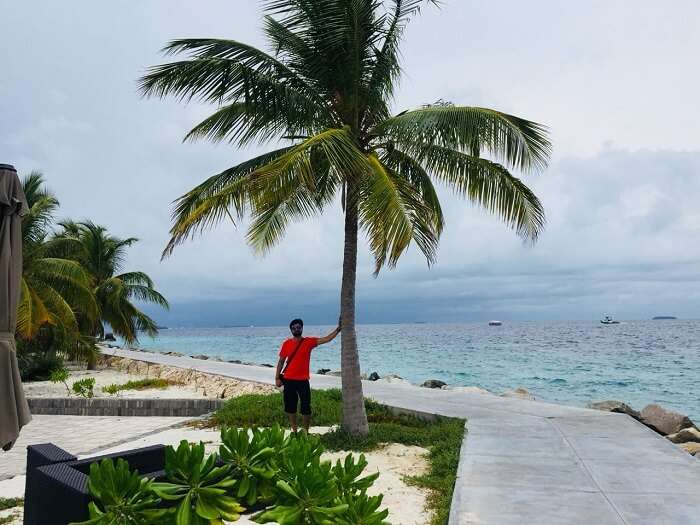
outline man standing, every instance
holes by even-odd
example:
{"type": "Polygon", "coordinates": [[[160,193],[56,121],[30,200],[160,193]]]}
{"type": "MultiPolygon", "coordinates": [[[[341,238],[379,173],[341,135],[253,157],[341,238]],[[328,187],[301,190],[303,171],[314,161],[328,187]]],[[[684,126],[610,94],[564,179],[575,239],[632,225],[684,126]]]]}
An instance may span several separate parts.
{"type": "Polygon", "coordinates": [[[294,318],[289,325],[292,337],[283,342],[279,353],[280,357],[276,368],[275,381],[278,387],[283,386],[284,407],[289,419],[293,432],[297,432],[297,407],[300,400],[303,428],[308,432],[310,424],[311,407],[310,405],[311,397],[309,380],[310,372],[309,373],[311,352],[316,346],[332,341],[341,331],[340,322],[336,329],[324,337],[302,337],[303,329],[303,320],[294,318]]]}

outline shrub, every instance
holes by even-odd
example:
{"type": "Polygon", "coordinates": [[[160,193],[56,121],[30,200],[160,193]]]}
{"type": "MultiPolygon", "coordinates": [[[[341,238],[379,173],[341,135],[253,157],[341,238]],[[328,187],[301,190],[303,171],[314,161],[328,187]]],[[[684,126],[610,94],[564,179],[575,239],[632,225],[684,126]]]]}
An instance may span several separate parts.
{"type": "Polygon", "coordinates": [[[158,507],[162,501],[151,492],[152,481],[139,476],[138,471],[131,471],[127,462],[119,458],[115,464],[112,459],[103,459],[90,465],[90,474],[88,482],[88,489],[94,500],[88,505],[90,520],[70,525],[101,525],[124,524],[156,525],[164,523],[164,518],[172,511],[158,507]]]}
{"type": "Polygon", "coordinates": [[[167,379],[157,378],[144,378],[146,379],[135,380],[131,380],[126,383],[120,385],[116,384],[112,384],[102,388],[103,392],[114,395],[123,390],[141,390],[155,388],[163,389],[173,385],[181,385],[182,383],[167,379]]]}
{"type": "MultiPolygon", "coordinates": [[[[282,393],[273,393],[271,394],[248,394],[231,399],[220,409],[215,414],[211,423],[218,426],[241,427],[271,426],[277,424],[283,426],[287,425],[288,419],[282,408],[282,393]]],[[[342,396],[340,390],[335,389],[331,390],[311,390],[311,401],[313,409],[313,422],[317,425],[333,425],[341,421],[342,405],[342,396]]],[[[383,419],[392,417],[387,408],[371,400],[365,400],[365,405],[369,420],[383,419]]]]}
{"type": "Polygon", "coordinates": [[[240,499],[244,500],[249,507],[254,505],[257,501],[268,503],[272,501],[275,495],[274,479],[278,472],[274,459],[275,454],[286,446],[284,432],[278,425],[273,428],[262,431],[253,428],[252,437],[246,429],[229,428],[221,430],[221,442],[220,451],[221,459],[233,468],[233,473],[237,480],[235,495],[240,499]]]}
{"type": "Polygon", "coordinates": [[[165,466],[167,482],[154,483],[151,490],[166,501],[179,502],[175,511],[175,524],[180,525],[218,523],[222,520],[234,521],[238,519],[243,509],[234,498],[225,494],[236,482],[230,475],[230,465],[216,466],[218,455],[212,454],[205,460],[205,448],[203,443],[196,445],[183,440],[177,448],[166,447],[166,462],[165,466]]]}
{"type": "Polygon", "coordinates": [[[73,392],[82,397],[86,398],[90,398],[94,397],[94,392],[95,378],[84,378],[73,383],[72,388],[73,392]]]}
{"type": "Polygon", "coordinates": [[[26,382],[31,381],[45,381],[50,379],[51,373],[55,370],[60,369],[64,366],[62,357],[58,354],[54,352],[38,352],[18,351],[17,356],[20,373],[22,381],[26,382]]]}
{"type": "Polygon", "coordinates": [[[50,381],[54,383],[61,383],[65,386],[68,396],[70,396],[70,389],[68,386],[67,381],[70,377],[70,373],[67,369],[62,367],[63,368],[53,370],[50,375],[50,381]]]}

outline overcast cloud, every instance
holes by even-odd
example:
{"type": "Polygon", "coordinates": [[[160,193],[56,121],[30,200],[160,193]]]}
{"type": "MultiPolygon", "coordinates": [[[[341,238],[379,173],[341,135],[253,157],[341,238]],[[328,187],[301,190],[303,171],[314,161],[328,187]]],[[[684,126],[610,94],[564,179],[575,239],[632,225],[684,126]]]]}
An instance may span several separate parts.
{"type": "MultiPolygon", "coordinates": [[[[419,255],[411,250],[394,270],[372,279],[372,262],[366,250],[361,253],[359,275],[360,320],[364,322],[429,320],[516,319],[592,319],[607,311],[621,318],[644,318],[661,313],[696,318],[700,295],[700,71],[698,64],[700,5],[697,1],[660,2],[616,0],[576,2],[447,0],[442,9],[428,8],[410,25],[403,48],[405,75],[394,107],[398,111],[442,98],[458,104],[490,106],[547,124],[552,132],[554,155],[550,168],[541,175],[524,177],[545,203],[549,225],[537,245],[528,247],[496,219],[442,191],[447,221],[437,264],[429,270],[419,255]]],[[[160,253],[168,238],[170,202],[202,179],[261,151],[206,143],[182,144],[182,136],[213,108],[139,98],[135,82],[148,66],[164,61],[157,51],[170,39],[184,37],[229,37],[261,46],[259,2],[252,1],[0,1],[4,39],[0,51],[0,161],[14,164],[22,174],[39,168],[61,201],[60,217],[94,220],[118,235],[139,237],[142,241],[129,253],[128,268],[146,270],[174,305],[172,313],[157,317],[170,324],[274,324],[298,314],[320,323],[336,318],[342,249],[340,209],[330,209],[320,220],[291,227],[286,240],[265,258],[256,257],[244,243],[244,231],[225,226],[177,250],[172,258],[160,263],[160,253]]]]}

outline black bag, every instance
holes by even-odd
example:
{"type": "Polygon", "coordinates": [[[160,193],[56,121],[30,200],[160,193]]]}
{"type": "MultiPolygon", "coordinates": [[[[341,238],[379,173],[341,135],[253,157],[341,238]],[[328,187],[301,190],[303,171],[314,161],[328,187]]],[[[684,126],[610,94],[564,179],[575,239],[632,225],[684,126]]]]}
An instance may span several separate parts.
{"type": "Polygon", "coordinates": [[[297,346],[293,352],[287,360],[284,367],[283,368],[280,373],[280,378],[283,382],[284,380],[284,373],[287,369],[303,343],[305,339],[306,338],[302,338],[297,345],[297,346]]]}

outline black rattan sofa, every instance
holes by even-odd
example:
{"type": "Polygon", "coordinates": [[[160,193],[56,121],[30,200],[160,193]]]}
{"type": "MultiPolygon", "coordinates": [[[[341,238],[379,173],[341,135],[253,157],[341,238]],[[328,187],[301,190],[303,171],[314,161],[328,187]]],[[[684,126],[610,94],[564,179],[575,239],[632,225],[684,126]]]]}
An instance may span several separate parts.
{"type": "Polygon", "coordinates": [[[105,458],[123,458],[128,462],[131,468],[148,477],[159,478],[164,474],[165,448],[163,444],[80,460],[52,443],[27,446],[27,466],[24,511],[24,525],[64,525],[76,521],[88,520],[88,504],[90,500],[87,485],[90,464],[105,458]]]}

